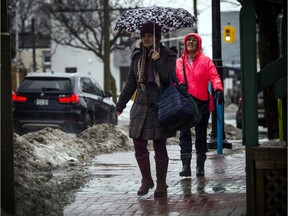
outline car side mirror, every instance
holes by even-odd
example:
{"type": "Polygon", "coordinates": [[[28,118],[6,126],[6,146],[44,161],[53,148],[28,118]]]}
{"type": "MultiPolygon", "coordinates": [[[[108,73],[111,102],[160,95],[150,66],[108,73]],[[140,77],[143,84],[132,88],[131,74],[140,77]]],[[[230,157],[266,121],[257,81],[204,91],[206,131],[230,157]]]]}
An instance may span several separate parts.
{"type": "Polygon", "coordinates": [[[112,92],[110,91],[104,91],[104,97],[112,97],[112,92]]]}

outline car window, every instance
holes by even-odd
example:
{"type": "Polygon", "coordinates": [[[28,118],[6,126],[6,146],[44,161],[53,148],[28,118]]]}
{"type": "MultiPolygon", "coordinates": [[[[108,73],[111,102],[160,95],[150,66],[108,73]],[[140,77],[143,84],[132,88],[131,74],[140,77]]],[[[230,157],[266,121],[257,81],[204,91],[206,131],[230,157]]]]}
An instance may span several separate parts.
{"type": "Polygon", "coordinates": [[[96,94],[96,91],[90,79],[86,77],[82,77],[80,80],[80,86],[82,91],[86,93],[95,94],[96,94]]]}
{"type": "Polygon", "coordinates": [[[83,92],[92,94],[102,96],[102,92],[100,87],[97,82],[91,79],[86,77],[82,77],[80,80],[80,87],[83,92]]]}
{"type": "Polygon", "coordinates": [[[82,92],[88,92],[88,86],[87,82],[84,78],[80,78],[80,88],[82,92]]]}
{"type": "Polygon", "coordinates": [[[93,79],[91,79],[91,81],[95,89],[97,95],[102,96],[102,90],[99,84],[93,79]]]}
{"type": "Polygon", "coordinates": [[[20,91],[28,91],[51,90],[55,90],[68,91],[72,89],[71,87],[71,83],[69,79],[64,79],[60,78],[54,79],[48,78],[50,79],[44,78],[28,78],[24,79],[19,88],[20,91]]]}

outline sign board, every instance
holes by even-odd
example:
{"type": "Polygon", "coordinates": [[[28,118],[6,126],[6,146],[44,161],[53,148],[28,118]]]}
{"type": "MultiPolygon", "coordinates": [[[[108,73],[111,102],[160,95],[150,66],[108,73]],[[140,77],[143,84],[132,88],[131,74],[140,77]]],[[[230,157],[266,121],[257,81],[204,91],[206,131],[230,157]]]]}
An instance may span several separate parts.
{"type": "Polygon", "coordinates": [[[116,67],[129,67],[131,62],[131,58],[130,57],[132,53],[132,51],[129,47],[122,50],[118,49],[114,50],[114,63],[116,67]]]}

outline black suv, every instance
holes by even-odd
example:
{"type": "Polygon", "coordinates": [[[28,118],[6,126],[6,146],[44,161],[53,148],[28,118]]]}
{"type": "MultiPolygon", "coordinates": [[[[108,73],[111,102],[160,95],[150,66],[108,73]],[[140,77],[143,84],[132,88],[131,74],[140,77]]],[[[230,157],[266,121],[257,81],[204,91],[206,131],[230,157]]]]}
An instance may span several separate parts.
{"type": "Polygon", "coordinates": [[[21,135],[28,132],[38,130],[46,127],[59,128],[65,132],[78,134],[87,128],[95,124],[108,123],[117,124],[118,122],[115,105],[111,98],[112,94],[109,92],[104,92],[96,80],[88,76],[75,73],[47,73],[33,72],[26,76],[12,97],[13,105],[13,122],[14,132],[21,135]]]}
{"type": "MultiPolygon", "coordinates": [[[[258,95],[258,125],[263,127],[267,127],[265,115],[264,105],[263,94],[261,91],[258,95]]],[[[238,109],[236,113],[236,127],[240,129],[242,129],[242,116],[243,118],[242,105],[243,101],[241,96],[238,101],[238,109]]]]}

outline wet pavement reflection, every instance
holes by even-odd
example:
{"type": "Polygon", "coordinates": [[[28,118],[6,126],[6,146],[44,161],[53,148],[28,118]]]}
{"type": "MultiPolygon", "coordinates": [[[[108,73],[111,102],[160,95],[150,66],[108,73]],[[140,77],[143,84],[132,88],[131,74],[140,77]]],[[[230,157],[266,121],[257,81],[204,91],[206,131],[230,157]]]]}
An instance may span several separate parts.
{"type": "MultiPolygon", "coordinates": [[[[137,196],[137,191],[140,184],[141,178],[133,152],[126,152],[100,155],[95,158],[93,165],[89,168],[93,175],[93,179],[80,190],[76,195],[76,200],[65,208],[64,215],[70,216],[77,215],[183,215],[245,215],[246,209],[246,187],[245,164],[245,154],[241,152],[229,155],[217,155],[217,152],[213,150],[208,152],[205,167],[205,177],[196,177],[196,165],[195,152],[193,152],[191,164],[192,170],[192,175],[190,178],[178,176],[181,168],[181,164],[178,145],[168,145],[169,159],[169,164],[167,176],[168,192],[168,196],[164,198],[154,198],[153,194],[155,187],[145,196],[137,196]]],[[[151,149],[150,158],[152,177],[156,180],[154,153],[151,149]]]]}

